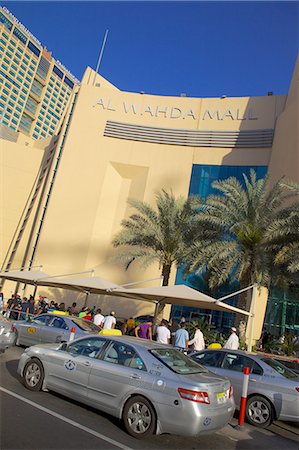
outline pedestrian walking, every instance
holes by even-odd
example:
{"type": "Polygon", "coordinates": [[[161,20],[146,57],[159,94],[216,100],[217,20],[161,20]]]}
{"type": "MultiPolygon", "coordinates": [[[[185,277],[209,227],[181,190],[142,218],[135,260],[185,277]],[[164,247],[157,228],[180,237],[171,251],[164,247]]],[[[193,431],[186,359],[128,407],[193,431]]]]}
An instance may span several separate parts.
{"type": "Polygon", "coordinates": [[[135,329],[135,336],[140,338],[145,339],[152,340],[152,322],[150,321],[139,324],[135,329]]]}
{"type": "Polygon", "coordinates": [[[175,332],[174,339],[174,347],[178,348],[182,350],[188,349],[189,334],[185,328],[186,327],[186,323],[185,322],[181,322],[180,324],[180,328],[175,332]]]}
{"type": "Polygon", "coordinates": [[[123,325],[122,330],[123,334],[131,336],[134,336],[135,334],[135,320],[131,317],[125,321],[123,325]]]}
{"type": "Polygon", "coordinates": [[[111,311],[109,315],[104,318],[103,323],[103,329],[114,329],[116,325],[115,311],[111,311]]]}
{"type": "Polygon", "coordinates": [[[102,327],[102,324],[104,320],[104,315],[102,315],[101,307],[100,309],[99,307],[96,311],[96,313],[93,319],[93,323],[98,326],[101,327],[102,327]]]}
{"type": "Polygon", "coordinates": [[[224,348],[233,350],[237,350],[239,347],[239,339],[236,333],[236,331],[237,331],[235,327],[231,327],[230,329],[230,333],[231,333],[228,339],[225,343],[223,347],[224,348]]]}
{"type": "Polygon", "coordinates": [[[171,334],[169,329],[168,328],[168,323],[164,318],[161,322],[160,326],[157,327],[156,334],[156,338],[157,342],[165,344],[169,344],[170,342],[171,334]]]}
{"type": "Polygon", "coordinates": [[[197,328],[194,335],[194,338],[188,342],[188,346],[189,346],[193,345],[193,349],[196,351],[199,351],[205,349],[205,343],[203,334],[199,327],[197,328]]]}

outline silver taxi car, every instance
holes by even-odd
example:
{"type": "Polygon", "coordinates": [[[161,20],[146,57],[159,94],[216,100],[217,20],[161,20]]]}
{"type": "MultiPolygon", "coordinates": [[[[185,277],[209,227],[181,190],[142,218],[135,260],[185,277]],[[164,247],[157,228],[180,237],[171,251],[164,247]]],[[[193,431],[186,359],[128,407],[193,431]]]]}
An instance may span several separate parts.
{"type": "Polygon", "coordinates": [[[138,439],[154,433],[167,433],[194,436],[204,433],[212,433],[224,427],[232,417],[235,407],[231,385],[227,379],[212,373],[171,346],[128,336],[117,337],[99,336],[90,336],[67,343],[52,345],[48,344],[35,346],[26,349],[19,360],[18,371],[26,387],[31,390],[52,390],[117,417],[122,420],[128,433],[138,439]]]}
{"type": "Polygon", "coordinates": [[[16,338],[16,334],[13,326],[11,322],[6,319],[1,313],[0,316],[0,354],[5,352],[5,350],[14,345],[16,338]]]}
{"type": "Polygon", "coordinates": [[[247,402],[246,409],[246,419],[251,424],[263,428],[269,426],[273,420],[281,420],[299,422],[299,376],[278,361],[266,355],[249,353],[239,350],[218,349],[218,350],[207,349],[190,355],[193,360],[198,362],[216,374],[229,378],[233,386],[236,403],[238,409],[242,392],[243,378],[243,373],[244,367],[249,367],[250,371],[247,402]]]}
{"type": "Polygon", "coordinates": [[[97,334],[102,330],[97,326],[89,321],[73,316],[60,315],[51,313],[45,313],[34,317],[28,321],[28,320],[15,321],[13,324],[16,334],[16,345],[30,346],[41,343],[56,343],[65,342],[69,340],[72,328],[75,328],[75,337],[81,337],[92,333],[97,334]]]}

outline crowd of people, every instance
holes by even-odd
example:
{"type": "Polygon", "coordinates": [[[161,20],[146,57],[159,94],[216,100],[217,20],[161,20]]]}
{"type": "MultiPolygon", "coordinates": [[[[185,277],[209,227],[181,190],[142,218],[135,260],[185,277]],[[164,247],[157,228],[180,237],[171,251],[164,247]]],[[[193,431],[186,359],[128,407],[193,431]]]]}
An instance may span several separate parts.
{"type": "MultiPolygon", "coordinates": [[[[40,296],[37,302],[32,295],[22,298],[18,293],[12,293],[11,297],[7,302],[6,308],[3,308],[3,301],[2,304],[2,314],[13,320],[24,320],[30,317],[43,313],[50,312],[67,315],[73,315],[91,321],[96,325],[103,329],[114,329],[117,323],[114,310],[104,317],[101,308],[83,306],[82,308],[78,308],[76,301],[70,306],[66,308],[65,303],[58,303],[43,296],[40,296]]],[[[190,339],[189,334],[186,328],[186,322],[183,317],[179,323],[174,321],[169,322],[163,318],[153,334],[153,325],[152,321],[137,323],[131,316],[129,319],[125,320],[121,327],[122,334],[138,337],[144,339],[155,340],[160,343],[165,344],[171,344],[175,347],[183,351],[191,350],[198,351],[205,349],[205,340],[201,329],[197,328],[192,339],[190,339]]],[[[239,340],[236,328],[232,327],[230,330],[230,335],[228,339],[224,344],[224,348],[231,349],[239,349],[239,340]]]]}
{"type": "MultiPolygon", "coordinates": [[[[189,333],[186,328],[186,322],[183,317],[179,324],[173,321],[171,323],[164,319],[160,323],[157,327],[154,336],[153,329],[153,323],[150,321],[138,324],[135,327],[135,321],[131,316],[123,325],[122,330],[123,334],[134,336],[144,339],[153,340],[154,337],[157,342],[164,344],[171,344],[182,351],[187,351],[191,349],[194,351],[199,351],[205,349],[205,341],[204,336],[199,327],[195,329],[194,337],[190,340],[189,333]]],[[[230,330],[230,335],[224,345],[224,348],[233,349],[239,349],[239,339],[236,332],[236,328],[232,327],[230,330]]]]}

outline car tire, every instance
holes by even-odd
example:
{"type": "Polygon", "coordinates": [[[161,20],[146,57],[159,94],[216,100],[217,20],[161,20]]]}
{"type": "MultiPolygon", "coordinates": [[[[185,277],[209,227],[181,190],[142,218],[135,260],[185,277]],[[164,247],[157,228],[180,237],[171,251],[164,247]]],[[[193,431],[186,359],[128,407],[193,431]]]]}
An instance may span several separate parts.
{"type": "Polygon", "coordinates": [[[262,396],[254,395],[247,400],[246,409],[246,419],[248,423],[257,427],[264,428],[268,427],[273,422],[274,418],[274,414],[273,407],[269,400],[262,396]]]}
{"type": "Polygon", "coordinates": [[[44,369],[42,364],[38,359],[34,358],[32,358],[25,366],[23,373],[23,381],[26,388],[32,391],[37,391],[41,390],[44,378],[44,369]]]}
{"type": "Polygon", "coordinates": [[[142,439],[154,433],[156,425],[156,414],[154,409],[150,402],[145,398],[141,396],[132,396],[127,402],[124,407],[122,418],[126,431],[132,436],[138,439],[142,439]]]}

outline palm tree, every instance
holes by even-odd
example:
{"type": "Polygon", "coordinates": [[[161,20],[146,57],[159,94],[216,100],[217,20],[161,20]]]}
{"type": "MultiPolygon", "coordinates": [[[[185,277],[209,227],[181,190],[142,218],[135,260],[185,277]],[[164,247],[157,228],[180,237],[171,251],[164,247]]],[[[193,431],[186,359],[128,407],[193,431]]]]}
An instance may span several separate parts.
{"type": "MultiPolygon", "coordinates": [[[[289,273],[294,274],[299,273],[299,203],[296,205],[291,205],[290,208],[285,208],[280,212],[267,231],[266,236],[269,243],[269,248],[275,253],[275,264],[280,267],[283,266],[289,273]]],[[[289,188],[294,190],[295,193],[299,194],[299,188],[298,184],[290,183],[289,188]]]]}
{"type": "Polygon", "coordinates": [[[122,229],[115,235],[112,242],[115,247],[126,247],[123,251],[117,254],[115,258],[123,262],[126,271],[134,261],[139,262],[144,269],[153,263],[158,263],[163,279],[163,286],[168,285],[172,267],[177,266],[183,261],[186,254],[186,251],[194,234],[196,217],[198,201],[191,197],[187,199],[181,197],[175,198],[173,194],[163,190],[156,194],[156,209],[152,208],[148,203],[134,199],[129,199],[127,203],[138,211],[121,222],[122,229]]]}
{"type": "MultiPolygon", "coordinates": [[[[283,217],[287,218],[291,212],[298,211],[298,196],[297,203],[290,204],[290,200],[294,200],[298,195],[299,187],[293,183],[280,180],[271,187],[267,184],[267,178],[257,180],[255,171],[251,170],[249,179],[244,173],[245,189],[236,178],[232,177],[222,181],[216,181],[212,184],[213,188],[219,191],[223,195],[209,195],[205,206],[199,214],[199,221],[201,229],[211,227],[214,231],[209,239],[203,239],[199,236],[190,250],[187,261],[187,272],[195,271],[199,273],[207,271],[207,279],[209,287],[214,290],[229,280],[239,280],[242,289],[256,283],[261,286],[269,287],[271,280],[275,275],[274,263],[275,255],[271,239],[274,223],[279,230],[279,235],[284,235],[281,229],[282,223],[278,221],[283,217]]],[[[246,309],[246,295],[240,295],[239,308],[246,309]]],[[[235,321],[239,323],[243,316],[237,316],[235,321]]],[[[289,256],[293,248],[289,245],[289,256]]],[[[280,257],[278,252],[276,258],[280,257]]]]}

